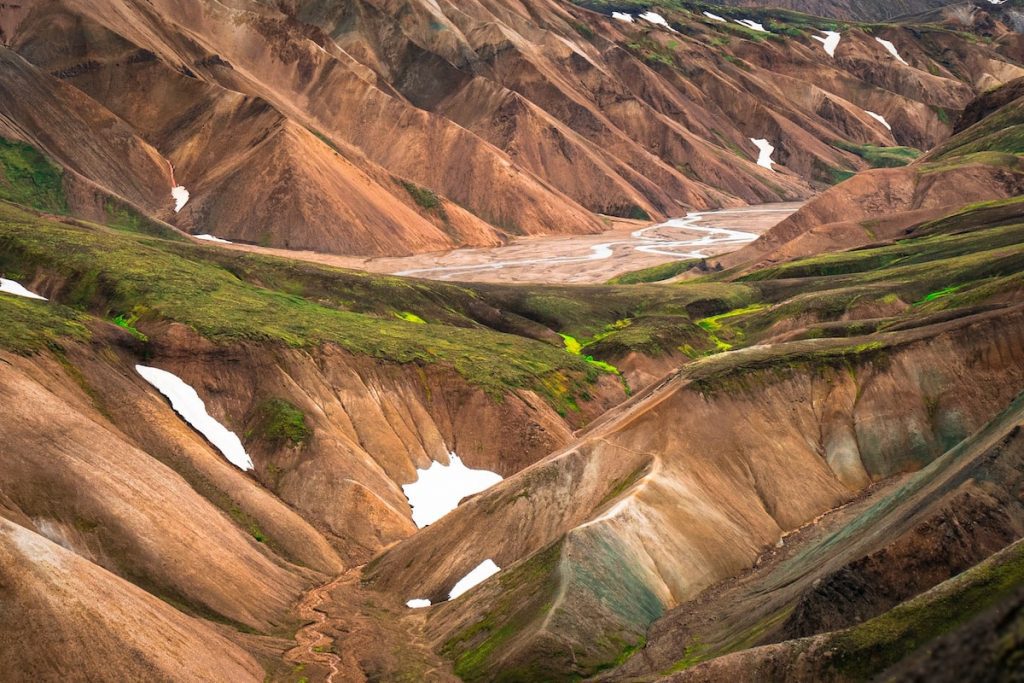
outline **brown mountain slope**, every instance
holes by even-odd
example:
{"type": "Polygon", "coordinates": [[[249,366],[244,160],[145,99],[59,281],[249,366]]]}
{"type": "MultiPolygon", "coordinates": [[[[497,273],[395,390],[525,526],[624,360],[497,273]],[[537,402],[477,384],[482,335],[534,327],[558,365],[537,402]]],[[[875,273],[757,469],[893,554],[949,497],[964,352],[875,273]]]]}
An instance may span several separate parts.
{"type": "Polygon", "coordinates": [[[1015,58],[946,30],[849,27],[833,59],[812,38],[820,29],[813,19],[794,15],[781,18],[763,35],[672,8],[662,8],[678,31],[639,21],[630,24],[554,0],[532,0],[519,6],[493,0],[467,2],[328,3],[311,0],[290,3],[106,2],[63,0],[4,9],[4,44],[42,71],[73,87],[50,93],[21,92],[22,109],[10,113],[9,135],[34,141],[55,159],[144,211],[194,233],[208,232],[240,241],[364,254],[404,253],[497,243],[513,235],[600,231],[596,213],[661,217],[696,208],[801,198],[867,164],[849,145],[932,145],[946,134],[948,113],[962,110],[974,91],[1020,74],[1015,58]],[[136,170],[82,159],[44,140],[47,129],[87,130],[94,125],[71,114],[85,104],[113,115],[158,154],[192,195],[188,206],[174,215],[168,186],[136,170]],[[758,166],[752,138],[767,138],[776,149],[774,171],[758,166]],[[898,64],[873,38],[877,34],[895,42],[910,64],[898,64]],[[54,111],[47,121],[28,115],[38,107],[54,111]],[[867,110],[886,116],[892,132],[870,117],[867,110]]]}
{"type": "Polygon", "coordinates": [[[133,680],[209,680],[262,681],[264,672],[254,658],[208,625],[183,614],[144,591],[28,529],[0,517],[0,592],[5,606],[0,616],[0,630],[3,634],[5,677],[9,681],[82,680],[100,675],[133,680]]]}
{"type": "MultiPolygon", "coordinates": [[[[749,566],[782,535],[847,500],[868,483],[924,464],[995,414],[1024,384],[1020,353],[1009,352],[1017,343],[999,344],[1006,352],[968,368],[955,360],[976,355],[966,347],[1021,335],[1021,313],[993,315],[875,339],[895,345],[883,372],[864,359],[849,372],[820,370],[772,375],[770,356],[784,363],[784,348],[753,348],[728,355],[744,369],[726,391],[692,380],[717,366],[715,359],[695,364],[661,386],[615,410],[571,446],[465,503],[456,511],[385,553],[370,566],[370,581],[400,597],[444,598],[454,581],[488,557],[506,571],[465,598],[431,609],[429,631],[437,646],[456,661],[456,670],[470,679],[491,677],[486,671],[544,672],[556,678],[592,672],[599,663],[612,660],[664,611],[697,595],[702,589],[749,566]],[[480,662],[481,639],[473,624],[490,623],[490,637],[498,639],[480,662]],[[927,387],[941,387],[941,398],[919,382],[928,367],[927,387]],[[991,377],[1008,392],[990,395],[991,377]],[[941,406],[929,418],[926,404],[941,406]],[[807,434],[820,435],[820,444],[810,443],[807,434]]],[[[817,341],[817,349],[860,341],[817,341]]]]}
{"type": "MultiPolygon", "coordinates": [[[[1020,538],[1024,530],[1024,510],[1018,497],[1024,448],[1020,432],[1022,400],[1018,397],[1005,412],[919,473],[829,516],[826,522],[785,539],[785,546],[766,553],[757,568],[737,581],[722,584],[703,599],[673,611],[653,628],[645,653],[608,678],[615,680],[639,678],[674,669],[687,669],[666,679],[674,681],[775,680],[864,680],[887,669],[911,652],[920,651],[919,661],[944,650],[929,652],[923,645],[994,606],[1013,604],[1022,580],[1020,538]],[[716,652],[737,650],[735,634],[746,632],[757,647],[713,660],[716,652]],[[707,616],[715,603],[720,607],[713,622],[707,616]],[[689,648],[692,661],[681,655],[689,648]],[[709,658],[707,665],[691,666],[709,658]]],[[[959,662],[956,657],[944,657],[951,672],[977,670],[996,676],[1013,670],[1013,663],[997,661],[1014,650],[1013,643],[995,644],[976,636],[981,652],[993,647],[996,655],[987,662],[959,662]]],[[[913,659],[900,669],[914,669],[913,659]]]]}
{"type": "Polygon", "coordinates": [[[956,134],[905,168],[878,169],[862,173],[822,194],[744,248],[722,258],[720,262],[724,267],[748,269],[835,250],[852,248],[875,242],[895,239],[922,222],[948,214],[966,201],[985,201],[1024,195],[1024,168],[1020,156],[1024,151],[1020,138],[1024,120],[1024,104],[1019,79],[972,102],[967,117],[956,134]]]}

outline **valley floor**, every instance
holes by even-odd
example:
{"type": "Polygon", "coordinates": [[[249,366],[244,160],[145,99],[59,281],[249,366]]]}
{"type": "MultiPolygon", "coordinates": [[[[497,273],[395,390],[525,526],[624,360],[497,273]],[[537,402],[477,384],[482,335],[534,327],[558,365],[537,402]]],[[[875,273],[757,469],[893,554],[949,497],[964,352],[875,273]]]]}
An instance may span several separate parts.
{"type": "Polygon", "coordinates": [[[458,249],[445,252],[398,257],[364,258],[236,244],[220,244],[229,248],[275,255],[341,267],[439,280],[504,283],[550,283],[599,284],[623,273],[655,266],[673,258],[688,259],[715,256],[738,249],[799,209],[803,202],[786,202],[695,213],[660,224],[616,218],[610,231],[594,235],[554,236],[522,238],[500,247],[458,249]]]}

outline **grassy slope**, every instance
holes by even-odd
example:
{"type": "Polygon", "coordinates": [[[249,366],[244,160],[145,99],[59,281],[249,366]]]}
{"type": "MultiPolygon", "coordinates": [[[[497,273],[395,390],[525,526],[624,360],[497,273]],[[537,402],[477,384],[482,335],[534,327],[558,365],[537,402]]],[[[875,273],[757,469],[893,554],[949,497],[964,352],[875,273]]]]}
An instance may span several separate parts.
{"type": "Polygon", "coordinates": [[[51,163],[34,148],[23,143],[0,138],[0,198],[42,210],[58,213],[66,213],[67,207],[62,188],[62,171],[51,163]]]}
{"type": "Polygon", "coordinates": [[[518,387],[538,390],[560,409],[573,408],[576,396],[587,395],[587,385],[609,368],[567,351],[559,342],[537,341],[545,327],[555,341],[554,331],[566,330],[587,339],[612,329],[624,316],[641,320],[671,318],[688,325],[691,313],[726,310],[742,302],[755,290],[743,285],[716,283],[690,288],[533,288],[495,287],[476,290],[453,285],[361,273],[155,237],[131,224],[115,230],[79,221],[58,222],[10,204],[0,203],[0,272],[22,281],[38,277],[63,283],[53,298],[60,304],[30,304],[0,296],[0,346],[24,353],[38,349],[60,336],[85,336],[85,314],[119,324],[145,342],[145,331],[161,320],[186,324],[210,340],[227,343],[249,341],[304,347],[333,342],[354,354],[400,363],[445,364],[496,397],[518,387]],[[504,315],[498,331],[481,308],[504,315]]]}

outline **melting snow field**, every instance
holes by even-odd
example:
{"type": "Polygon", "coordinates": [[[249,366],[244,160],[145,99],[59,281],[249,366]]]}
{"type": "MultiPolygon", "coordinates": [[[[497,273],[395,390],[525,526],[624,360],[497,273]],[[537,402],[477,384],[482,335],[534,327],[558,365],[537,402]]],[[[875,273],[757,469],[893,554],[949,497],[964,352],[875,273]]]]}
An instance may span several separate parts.
{"type": "Polygon", "coordinates": [[[41,296],[29,290],[16,281],[4,278],[0,278],[0,292],[6,293],[26,298],[38,300],[47,301],[46,297],[41,296]]]}
{"type": "Polygon", "coordinates": [[[907,62],[901,57],[893,43],[879,37],[875,37],[876,41],[882,45],[893,57],[903,64],[909,66],[907,62]]]}
{"type": "Polygon", "coordinates": [[[415,609],[423,608],[431,606],[431,601],[427,599],[412,599],[407,602],[406,606],[410,608],[415,609]]]}
{"type": "Polygon", "coordinates": [[[177,214],[186,204],[189,201],[190,195],[187,189],[183,186],[176,186],[172,188],[171,193],[175,201],[175,205],[174,210],[177,214]]]}
{"type": "Polygon", "coordinates": [[[196,239],[215,243],[232,244],[232,242],[212,235],[206,234],[198,234],[194,236],[196,239]]]}
{"type": "Polygon", "coordinates": [[[254,469],[253,463],[236,434],[230,431],[207,413],[204,403],[192,387],[170,372],[140,365],[136,365],[137,372],[169,400],[173,409],[189,424],[199,432],[225,456],[228,461],[243,471],[254,469]]]}
{"type": "Polygon", "coordinates": [[[639,15],[640,18],[654,24],[663,26],[667,28],[671,28],[665,18],[659,14],[651,11],[648,11],[639,15]]]}
{"type": "Polygon", "coordinates": [[[751,142],[759,149],[759,157],[757,161],[757,164],[770,170],[773,170],[773,161],[770,157],[776,149],[765,139],[758,139],[750,138],[751,142]]]}
{"type": "Polygon", "coordinates": [[[726,19],[716,14],[704,10],[703,15],[712,20],[720,22],[726,22],[726,19]]]}
{"type": "Polygon", "coordinates": [[[865,114],[866,113],[873,118],[878,121],[889,130],[893,130],[891,126],[882,115],[876,113],[871,111],[865,110],[865,114]]]}
{"type": "Polygon", "coordinates": [[[763,24],[747,19],[740,19],[735,22],[753,30],[761,32],[769,32],[764,28],[763,24]]]}
{"type": "Polygon", "coordinates": [[[449,596],[450,601],[455,599],[500,571],[500,568],[491,559],[487,559],[471,571],[457,583],[452,589],[449,596]]]}
{"type": "Polygon", "coordinates": [[[612,17],[617,20],[629,23],[633,23],[633,18],[630,14],[619,12],[613,12],[612,17]]]}
{"type": "Polygon", "coordinates": [[[458,506],[459,501],[466,496],[484,491],[503,479],[500,475],[490,471],[467,468],[458,456],[451,452],[449,456],[450,465],[446,466],[434,460],[427,470],[418,470],[418,479],[410,484],[403,485],[402,489],[411,504],[413,520],[419,529],[436,521],[458,506]]]}
{"type": "Polygon", "coordinates": [[[841,39],[841,34],[833,31],[824,31],[824,36],[812,36],[812,38],[822,43],[827,54],[831,57],[835,57],[835,51],[841,39]]]}

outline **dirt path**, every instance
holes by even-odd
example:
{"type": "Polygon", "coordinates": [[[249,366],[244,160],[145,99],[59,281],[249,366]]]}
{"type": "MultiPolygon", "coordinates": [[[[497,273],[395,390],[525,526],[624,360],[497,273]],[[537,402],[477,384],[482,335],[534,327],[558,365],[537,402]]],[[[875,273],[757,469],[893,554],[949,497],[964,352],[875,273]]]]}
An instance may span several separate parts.
{"type": "Polygon", "coordinates": [[[446,252],[399,257],[364,258],[218,242],[218,247],[269,254],[347,268],[433,279],[471,282],[568,283],[588,284],[601,283],[619,274],[664,263],[670,260],[716,256],[743,246],[799,208],[801,203],[778,203],[715,211],[696,212],[655,225],[634,221],[616,220],[611,230],[597,235],[553,236],[522,238],[502,247],[458,249],[446,252]]]}
{"type": "MultiPolygon", "coordinates": [[[[332,601],[331,593],[340,586],[358,581],[358,570],[349,570],[327,583],[314,588],[307,592],[296,608],[300,618],[310,623],[296,631],[295,638],[297,645],[285,654],[285,660],[294,665],[301,664],[317,664],[327,667],[329,672],[325,680],[330,683],[342,674],[343,668],[353,670],[343,666],[342,658],[330,650],[335,640],[323,631],[330,618],[323,607],[332,601]]],[[[352,680],[349,678],[339,678],[337,680],[352,680]]]]}
{"type": "Polygon", "coordinates": [[[409,609],[396,598],[361,586],[362,570],[354,568],[326,583],[309,590],[300,601],[296,611],[306,624],[295,633],[296,645],[284,654],[284,660],[292,666],[303,665],[302,676],[313,682],[351,683],[372,680],[410,680],[449,683],[459,680],[451,673],[451,665],[436,654],[425,633],[426,611],[409,609]]]}

